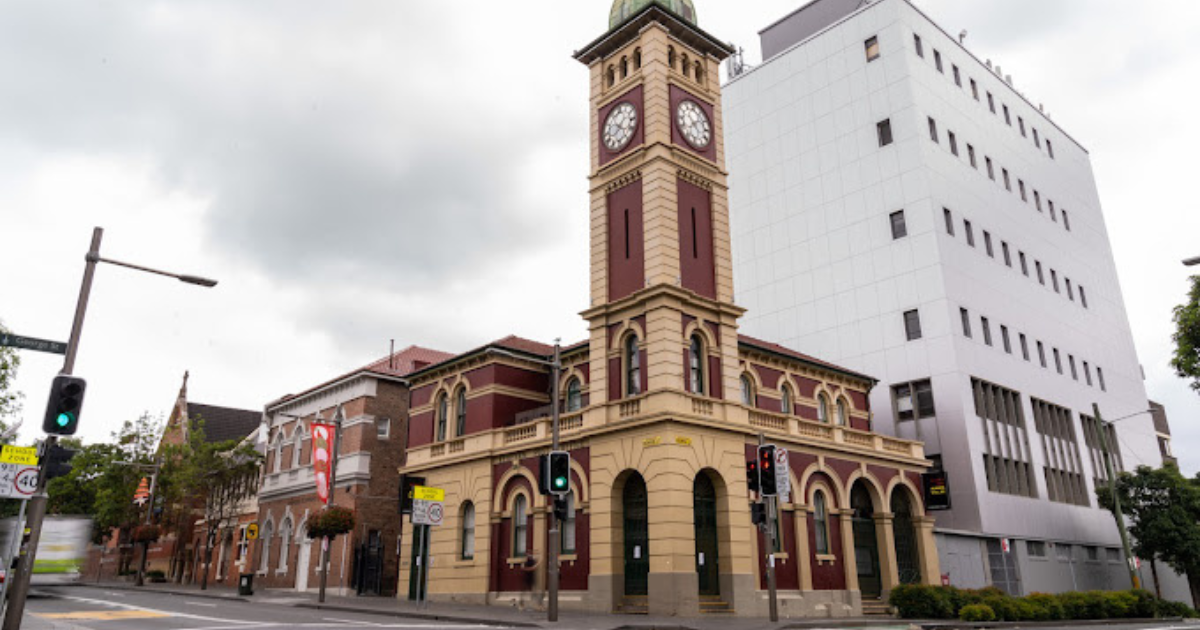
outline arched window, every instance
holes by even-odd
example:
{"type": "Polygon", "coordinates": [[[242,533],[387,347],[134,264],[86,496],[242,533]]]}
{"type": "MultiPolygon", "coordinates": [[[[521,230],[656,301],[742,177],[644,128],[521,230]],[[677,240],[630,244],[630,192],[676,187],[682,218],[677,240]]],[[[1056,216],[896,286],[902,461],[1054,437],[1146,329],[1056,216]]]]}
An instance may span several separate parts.
{"type": "Polygon", "coordinates": [[[691,67],[690,62],[688,56],[685,54],[681,56],[681,71],[685,76],[689,75],[691,71],[691,67]]]}
{"type": "Polygon", "coordinates": [[[297,468],[301,465],[303,446],[304,428],[302,423],[298,423],[294,430],[292,440],[293,444],[292,467],[297,468]]]}
{"type": "Polygon", "coordinates": [[[782,388],[781,401],[781,412],[785,414],[791,414],[793,410],[791,390],[789,386],[785,384],[782,388]]]}
{"type": "Polygon", "coordinates": [[[455,437],[461,437],[465,434],[466,428],[467,402],[465,388],[461,388],[457,391],[455,404],[456,422],[456,426],[455,437]]]}
{"type": "Polygon", "coordinates": [[[741,391],[742,403],[747,406],[754,407],[754,392],[752,380],[749,375],[743,374],[740,379],[741,385],[741,391]]]}
{"type": "Polygon", "coordinates": [[[274,453],[273,470],[276,474],[281,471],[282,467],[283,439],[283,429],[281,428],[277,430],[274,441],[274,453]]]}
{"type": "Polygon", "coordinates": [[[848,418],[847,407],[844,399],[839,399],[837,403],[837,423],[842,426],[848,426],[848,418]]]}
{"type": "Polygon", "coordinates": [[[474,504],[468,501],[464,503],[461,512],[461,523],[462,527],[461,538],[461,558],[466,560],[473,559],[475,551],[475,527],[476,516],[474,504]]]}
{"type": "Polygon", "coordinates": [[[443,393],[438,399],[437,416],[436,441],[444,441],[447,436],[448,412],[448,397],[443,393]]]}
{"type": "Polygon", "coordinates": [[[615,83],[615,71],[614,67],[610,65],[607,70],[606,76],[607,80],[607,86],[612,87],[615,83]]]}
{"type": "Polygon", "coordinates": [[[513,512],[513,557],[518,558],[524,558],[527,553],[527,533],[528,525],[527,518],[526,499],[524,494],[518,494],[514,501],[513,512]]]}
{"type": "Polygon", "coordinates": [[[816,553],[820,555],[826,555],[830,554],[829,543],[828,518],[826,501],[824,492],[818,489],[814,494],[814,526],[816,553]]]}
{"type": "Polygon", "coordinates": [[[259,573],[265,575],[269,568],[270,545],[273,533],[273,523],[269,520],[265,525],[260,536],[259,544],[261,551],[260,556],[259,573]]]}
{"type": "Polygon", "coordinates": [[[703,364],[704,360],[703,345],[700,336],[694,333],[691,338],[689,357],[689,371],[691,391],[697,394],[705,394],[703,364]]]}
{"type": "Polygon", "coordinates": [[[634,52],[633,58],[634,68],[636,70],[640,69],[642,65],[642,54],[640,48],[636,48],[634,52]]]}
{"type": "Polygon", "coordinates": [[[576,527],[575,496],[573,491],[566,495],[565,499],[566,505],[566,518],[564,522],[560,524],[561,532],[561,553],[565,555],[572,555],[576,553],[576,527]]]}
{"type": "Polygon", "coordinates": [[[280,546],[280,556],[278,566],[278,571],[285,574],[288,570],[288,560],[290,553],[290,549],[292,534],[292,522],[289,516],[284,522],[280,532],[281,543],[280,546]]]}
{"type": "Polygon", "coordinates": [[[571,378],[567,386],[566,409],[567,412],[579,411],[582,407],[581,381],[577,378],[571,378]]]}
{"type": "Polygon", "coordinates": [[[669,47],[668,57],[669,67],[674,70],[676,63],[676,53],[674,47],[669,47]]]}
{"type": "Polygon", "coordinates": [[[829,407],[828,398],[822,393],[818,398],[818,420],[822,423],[829,423],[829,407]]]}
{"type": "Polygon", "coordinates": [[[640,394],[640,360],[638,344],[638,339],[635,334],[627,337],[625,345],[626,385],[626,396],[634,396],[640,394]]]}
{"type": "Polygon", "coordinates": [[[621,79],[625,79],[628,76],[629,66],[628,58],[622,57],[620,64],[620,75],[621,79]]]}
{"type": "Polygon", "coordinates": [[[703,84],[704,80],[704,72],[699,62],[698,64],[697,62],[695,70],[695,77],[697,82],[703,84]]]}

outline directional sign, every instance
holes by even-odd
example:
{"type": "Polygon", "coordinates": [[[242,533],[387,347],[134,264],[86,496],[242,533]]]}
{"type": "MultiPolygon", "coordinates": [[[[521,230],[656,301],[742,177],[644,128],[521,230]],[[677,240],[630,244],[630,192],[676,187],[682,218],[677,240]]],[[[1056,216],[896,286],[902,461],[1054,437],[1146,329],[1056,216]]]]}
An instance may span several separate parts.
{"type": "Polygon", "coordinates": [[[38,470],[36,466],[29,466],[7,463],[0,463],[0,498],[28,499],[36,492],[38,479],[38,470]]]}
{"type": "Polygon", "coordinates": [[[0,453],[0,463],[25,465],[30,466],[36,466],[38,462],[38,449],[35,447],[21,447],[8,445],[4,445],[0,453]]]}
{"type": "Polygon", "coordinates": [[[251,540],[249,541],[257,540],[259,536],[259,525],[256,523],[251,523],[247,525],[246,532],[246,540],[251,540]]]}
{"type": "Polygon", "coordinates": [[[0,333],[0,346],[13,347],[19,349],[30,350],[63,355],[66,355],[67,344],[60,342],[21,336],[9,333],[0,333]]]}
{"type": "Polygon", "coordinates": [[[787,450],[781,447],[777,447],[775,451],[775,463],[776,491],[780,502],[785,503],[790,502],[790,493],[789,456],[787,450]]]}

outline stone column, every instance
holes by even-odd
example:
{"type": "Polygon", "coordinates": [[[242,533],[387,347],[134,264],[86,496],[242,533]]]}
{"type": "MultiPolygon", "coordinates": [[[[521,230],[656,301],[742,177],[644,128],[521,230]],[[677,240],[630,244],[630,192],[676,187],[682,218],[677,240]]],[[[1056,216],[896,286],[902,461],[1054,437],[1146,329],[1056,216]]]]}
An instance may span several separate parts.
{"type": "Polygon", "coordinates": [[[812,576],[811,553],[808,534],[808,519],[810,512],[807,506],[797,505],[793,514],[797,555],[796,561],[799,567],[800,585],[800,591],[813,591],[812,576]]]}
{"type": "Polygon", "coordinates": [[[852,518],[854,510],[848,509],[839,511],[839,520],[842,532],[842,559],[845,573],[846,591],[860,591],[857,573],[857,562],[854,541],[853,523],[852,518]]]}
{"type": "Polygon", "coordinates": [[[921,574],[921,583],[928,585],[941,585],[940,564],[933,531],[935,519],[929,516],[914,516],[912,520],[915,532],[917,547],[918,562],[921,574]]]}
{"type": "Polygon", "coordinates": [[[699,583],[696,569],[693,488],[693,477],[681,457],[688,455],[682,446],[669,444],[655,447],[655,461],[645,472],[648,496],[648,538],[649,550],[648,601],[650,615],[658,616],[676,616],[695,617],[699,615],[699,583]]]}
{"type": "Polygon", "coordinates": [[[894,531],[893,527],[894,515],[890,513],[879,513],[874,515],[877,543],[879,556],[882,592],[884,596],[899,584],[898,563],[896,552],[894,531]]]}

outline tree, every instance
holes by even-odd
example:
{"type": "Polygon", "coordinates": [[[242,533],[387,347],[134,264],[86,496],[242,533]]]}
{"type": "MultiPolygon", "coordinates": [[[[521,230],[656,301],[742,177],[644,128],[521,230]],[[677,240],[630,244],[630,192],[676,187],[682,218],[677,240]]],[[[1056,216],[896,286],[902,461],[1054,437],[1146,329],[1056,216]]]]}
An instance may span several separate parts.
{"type": "MultiPolygon", "coordinates": [[[[1173,463],[1158,469],[1140,465],[1134,473],[1121,473],[1117,479],[1117,494],[1125,514],[1129,520],[1134,553],[1137,557],[1161,561],[1188,577],[1194,606],[1200,606],[1200,477],[1191,479],[1184,477],[1173,463]]],[[[1108,488],[1097,488],[1096,493],[1100,507],[1113,511],[1112,496],[1108,488]]]]}
{"type": "Polygon", "coordinates": [[[1176,307],[1173,312],[1176,330],[1172,337],[1176,345],[1176,350],[1170,363],[1180,378],[1191,379],[1191,388],[1200,393],[1200,275],[1191,276],[1191,287],[1187,303],[1176,307]]]}
{"type": "MultiPolygon", "coordinates": [[[[7,426],[4,422],[5,418],[11,417],[18,413],[21,409],[22,394],[12,390],[20,363],[20,357],[15,349],[7,347],[0,347],[0,432],[7,431],[7,426]]],[[[0,333],[11,332],[0,323],[0,333]]]]}

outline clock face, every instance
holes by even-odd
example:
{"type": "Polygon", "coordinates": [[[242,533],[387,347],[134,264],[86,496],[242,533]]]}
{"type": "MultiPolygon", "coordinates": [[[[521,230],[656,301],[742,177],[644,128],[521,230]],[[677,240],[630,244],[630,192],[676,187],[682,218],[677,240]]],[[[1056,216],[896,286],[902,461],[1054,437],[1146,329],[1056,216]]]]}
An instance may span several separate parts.
{"type": "Polygon", "coordinates": [[[702,108],[692,100],[684,100],[677,108],[677,123],[680,131],[687,141],[696,149],[706,149],[710,143],[712,138],[711,126],[707,116],[702,108]]]}
{"type": "Polygon", "coordinates": [[[630,103],[625,102],[620,104],[611,111],[604,125],[603,140],[605,147],[610,151],[619,151],[627,146],[632,139],[638,123],[638,116],[636,108],[630,103]]]}

